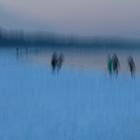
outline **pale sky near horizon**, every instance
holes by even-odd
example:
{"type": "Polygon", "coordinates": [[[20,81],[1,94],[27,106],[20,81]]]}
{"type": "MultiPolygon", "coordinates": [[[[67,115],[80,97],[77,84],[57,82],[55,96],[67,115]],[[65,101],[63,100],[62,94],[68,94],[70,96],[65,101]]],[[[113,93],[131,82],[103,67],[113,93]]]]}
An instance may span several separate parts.
{"type": "Polygon", "coordinates": [[[139,37],[140,37],[140,0],[0,0],[0,22],[1,20],[0,26],[10,29],[18,29],[44,31],[54,32],[68,34],[88,35],[97,36],[105,36],[105,35],[109,36],[113,35],[114,36],[139,37]]]}

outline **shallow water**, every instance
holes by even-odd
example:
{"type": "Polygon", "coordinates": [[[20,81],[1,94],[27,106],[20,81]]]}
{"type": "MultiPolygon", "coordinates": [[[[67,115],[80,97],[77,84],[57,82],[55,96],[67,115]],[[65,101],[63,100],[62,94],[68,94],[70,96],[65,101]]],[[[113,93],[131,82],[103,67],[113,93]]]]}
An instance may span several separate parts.
{"type": "Polygon", "coordinates": [[[127,60],[128,56],[132,56],[135,62],[137,74],[138,73],[140,72],[140,50],[105,50],[85,49],[69,49],[59,48],[61,49],[53,48],[49,48],[35,47],[31,47],[29,48],[19,48],[18,50],[15,48],[5,48],[7,49],[2,48],[0,49],[1,59],[5,59],[4,58],[5,56],[7,60],[9,58],[7,57],[12,57],[15,62],[15,60],[19,63],[23,63],[21,62],[33,64],[45,65],[50,66],[52,54],[53,54],[55,51],[58,55],[62,53],[64,56],[64,62],[63,67],[72,68],[83,69],[87,69],[104,71],[106,72],[107,57],[110,53],[110,55],[117,54],[118,57],[120,62],[120,71],[123,72],[128,73],[129,71],[127,60]]]}
{"type": "MultiPolygon", "coordinates": [[[[110,78],[110,76],[100,71],[105,69],[106,55],[109,53],[114,53],[114,51],[109,50],[108,52],[94,50],[90,51],[80,50],[61,50],[34,48],[26,49],[26,48],[18,50],[15,48],[8,49],[10,48],[2,49],[1,47],[0,52],[0,139],[5,140],[13,139],[14,140],[38,140],[42,139],[53,140],[90,140],[94,139],[103,140],[119,140],[130,139],[139,140],[140,138],[139,134],[140,126],[140,112],[139,108],[140,104],[140,90],[139,86],[140,80],[140,76],[138,75],[133,79],[130,75],[121,73],[118,78],[114,77],[110,78]],[[65,58],[64,68],[58,73],[52,75],[50,65],[51,56],[54,51],[64,54],[65,58]]],[[[128,54],[128,51],[116,51],[122,64],[128,54]]],[[[139,52],[133,52],[135,59],[139,60],[139,52]]]]}

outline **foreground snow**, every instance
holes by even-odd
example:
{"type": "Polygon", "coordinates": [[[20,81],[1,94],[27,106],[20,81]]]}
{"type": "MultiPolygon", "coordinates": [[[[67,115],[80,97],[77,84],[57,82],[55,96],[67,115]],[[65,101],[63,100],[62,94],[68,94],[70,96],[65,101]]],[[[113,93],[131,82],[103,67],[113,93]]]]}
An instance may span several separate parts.
{"type": "Polygon", "coordinates": [[[139,129],[140,131],[140,87],[139,89],[140,78],[138,75],[134,80],[127,74],[118,76],[118,78],[114,77],[110,78],[108,75],[101,72],[89,71],[83,71],[71,69],[72,70],[66,69],[62,70],[59,74],[52,74],[50,70],[47,66],[29,65],[27,64],[17,65],[9,63],[11,65],[1,65],[0,68],[0,139],[3,140],[71,140],[134,140],[140,140],[139,129]]]}

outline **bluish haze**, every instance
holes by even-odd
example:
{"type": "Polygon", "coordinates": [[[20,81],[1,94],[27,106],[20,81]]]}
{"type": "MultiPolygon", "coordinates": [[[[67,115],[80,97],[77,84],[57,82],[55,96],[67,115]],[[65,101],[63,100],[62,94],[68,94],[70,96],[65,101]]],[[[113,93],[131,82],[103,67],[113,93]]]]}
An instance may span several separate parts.
{"type": "Polygon", "coordinates": [[[101,36],[117,36],[136,37],[140,37],[140,17],[139,19],[140,7],[139,9],[140,1],[138,0],[2,0],[0,3],[0,21],[1,21],[0,25],[5,28],[12,29],[19,29],[30,30],[39,31],[37,30],[46,31],[59,33],[70,34],[86,35],[101,36]]]}

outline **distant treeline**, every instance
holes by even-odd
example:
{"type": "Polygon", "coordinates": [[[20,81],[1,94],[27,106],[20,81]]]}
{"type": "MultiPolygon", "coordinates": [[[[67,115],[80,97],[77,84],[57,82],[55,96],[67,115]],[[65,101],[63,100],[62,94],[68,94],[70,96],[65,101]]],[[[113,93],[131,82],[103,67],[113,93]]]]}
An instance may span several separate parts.
{"type": "Polygon", "coordinates": [[[22,31],[8,31],[1,29],[0,30],[0,47],[9,46],[7,47],[18,46],[22,46],[20,47],[29,46],[39,46],[48,47],[52,46],[57,47],[66,47],[64,46],[71,47],[90,47],[99,49],[114,48],[120,49],[127,48],[140,48],[140,40],[132,40],[121,38],[113,38],[90,37],[85,37],[71,36],[59,35],[47,33],[38,32],[36,33],[26,33],[22,31]]]}

